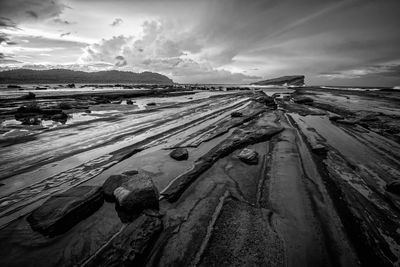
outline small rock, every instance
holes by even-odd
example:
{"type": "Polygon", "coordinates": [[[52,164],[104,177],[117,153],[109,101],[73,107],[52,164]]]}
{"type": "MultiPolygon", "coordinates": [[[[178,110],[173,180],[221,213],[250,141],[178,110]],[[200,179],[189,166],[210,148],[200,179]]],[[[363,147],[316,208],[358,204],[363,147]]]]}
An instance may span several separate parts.
{"type": "Polygon", "coordinates": [[[135,213],[139,213],[145,209],[159,209],[159,193],[152,180],[147,174],[139,173],[129,179],[125,182],[119,187],[114,190],[114,195],[117,202],[122,209],[129,212],[135,213]]]}
{"type": "Polygon", "coordinates": [[[400,195],[400,181],[398,180],[390,182],[386,185],[386,189],[387,191],[395,194],[400,195]]]}
{"type": "Polygon", "coordinates": [[[242,161],[248,164],[254,165],[252,164],[258,164],[258,153],[255,151],[251,149],[246,148],[242,150],[238,156],[242,161]]]}
{"type": "Polygon", "coordinates": [[[133,101],[131,100],[127,100],[126,103],[128,105],[133,105],[133,101]]]}
{"type": "Polygon", "coordinates": [[[244,115],[240,112],[234,111],[236,112],[232,112],[231,115],[231,117],[241,117],[244,115]]]}
{"type": "Polygon", "coordinates": [[[89,109],[87,109],[83,111],[86,113],[89,114],[91,113],[91,110],[89,109]]]}
{"type": "Polygon", "coordinates": [[[149,102],[151,103],[147,103],[147,106],[156,106],[156,103],[154,102],[149,102]]]}
{"type": "Polygon", "coordinates": [[[37,231],[49,236],[52,236],[63,233],[67,231],[80,221],[86,218],[101,207],[104,201],[101,187],[91,186],[78,186],[70,189],[60,194],[52,196],[37,209],[30,214],[27,218],[27,220],[30,224],[33,230],[37,231]]]}
{"type": "Polygon", "coordinates": [[[172,158],[179,161],[186,160],[188,159],[188,150],[185,148],[176,148],[169,154],[171,158],[172,158]]]}
{"type": "Polygon", "coordinates": [[[330,117],[329,115],[329,120],[332,121],[342,120],[345,119],[341,116],[337,115],[331,115],[330,117]]]}

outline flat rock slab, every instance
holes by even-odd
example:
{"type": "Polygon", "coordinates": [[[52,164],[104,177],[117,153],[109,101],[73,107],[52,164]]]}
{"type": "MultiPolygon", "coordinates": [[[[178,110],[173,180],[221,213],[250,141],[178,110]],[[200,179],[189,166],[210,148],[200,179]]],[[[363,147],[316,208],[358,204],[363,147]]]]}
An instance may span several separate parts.
{"type": "Polygon", "coordinates": [[[63,233],[67,231],[80,221],[86,218],[100,208],[104,201],[103,195],[101,187],[89,186],[78,186],[70,189],[60,194],[52,196],[37,209],[32,212],[27,218],[27,221],[31,224],[32,229],[46,235],[51,236],[63,233]]]}
{"type": "Polygon", "coordinates": [[[144,259],[152,245],[162,230],[162,222],[160,218],[150,216],[143,214],[133,222],[129,224],[109,243],[91,259],[87,262],[85,266],[91,266],[96,267],[105,266],[109,267],[114,266],[144,266],[144,259]]]}
{"type": "Polygon", "coordinates": [[[179,161],[183,160],[187,160],[188,158],[188,150],[185,148],[177,148],[172,151],[171,150],[170,157],[172,158],[179,161]]]}
{"type": "Polygon", "coordinates": [[[159,209],[159,193],[152,180],[149,176],[143,173],[140,173],[131,177],[125,182],[114,190],[114,195],[117,202],[122,210],[134,213],[139,213],[145,209],[159,209]]]}
{"type": "Polygon", "coordinates": [[[239,159],[246,163],[251,165],[255,165],[258,164],[258,153],[251,149],[245,148],[238,154],[239,159]]]}

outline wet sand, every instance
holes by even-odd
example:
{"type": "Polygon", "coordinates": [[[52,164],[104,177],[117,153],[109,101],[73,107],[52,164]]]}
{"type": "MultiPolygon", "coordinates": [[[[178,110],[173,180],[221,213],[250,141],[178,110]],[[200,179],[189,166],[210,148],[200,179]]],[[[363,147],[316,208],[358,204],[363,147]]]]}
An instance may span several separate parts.
{"type": "MultiPolygon", "coordinates": [[[[113,203],[106,202],[98,211],[81,221],[65,233],[54,237],[48,237],[32,230],[25,217],[52,195],[80,185],[101,186],[109,176],[131,170],[138,170],[150,176],[161,195],[159,212],[163,227],[135,260],[137,265],[152,266],[398,266],[400,257],[399,212],[400,196],[387,192],[385,185],[400,178],[400,115],[400,92],[371,92],[336,90],[317,88],[302,88],[273,95],[278,109],[256,100],[263,94],[255,91],[233,91],[227,92],[195,91],[185,95],[122,97],[118,103],[87,104],[91,114],[79,109],[68,110],[69,118],[65,124],[53,122],[32,126],[21,126],[8,111],[3,114],[2,131],[0,146],[0,238],[3,248],[0,254],[0,265],[8,266],[40,266],[107,265],[101,256],[106,246],[130,227],[143,228],[143,216],[131,222],[126,222],[113,203]],[[245,146],[259,153],[259,164],[249,165],[239,160],[238,155],[245,146]],[[176,161],[169,157],[170,150],[177,147],[186,147],[190,153],[187,161],[176,161]],[[303,104],[294,102],[298,97],[309,97],[314,101],[303,104]],[[240,111],[243,117],[231,118],[233,111],[240,111]],[[126,105],[126,99],[133,99],[133,105],[126,105]],[[342,117],[337,120],[328,119],[334,115],[342,117]]],[[[44,99],[43,104],[66,99],[44,99]]]]}

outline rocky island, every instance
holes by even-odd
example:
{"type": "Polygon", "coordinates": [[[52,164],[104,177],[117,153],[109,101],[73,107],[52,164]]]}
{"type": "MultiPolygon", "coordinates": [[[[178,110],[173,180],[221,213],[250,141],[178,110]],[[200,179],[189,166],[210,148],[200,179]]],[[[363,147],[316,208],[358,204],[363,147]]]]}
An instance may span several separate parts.
{"type": "Polygon", "coordinates": [[[259,81],[252,84],[254,85],[261,85],[280,86],[302,86],[306,83],[304,82],[305,76],[303,75],[294,75],[290,76],[284,76],[276,78],[265,80],[259,81]]]}

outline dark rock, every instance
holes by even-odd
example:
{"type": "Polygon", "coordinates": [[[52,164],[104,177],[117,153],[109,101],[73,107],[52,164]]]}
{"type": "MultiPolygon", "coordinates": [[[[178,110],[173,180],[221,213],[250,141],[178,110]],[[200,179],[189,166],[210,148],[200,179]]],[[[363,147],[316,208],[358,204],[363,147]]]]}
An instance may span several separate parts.
{"type": "Polygon", "coordinates": [[[8,85],[7,88],[12,89],[18,89],[23,88],[21,86],[17,85],[8,85]]]}
{"type": "Polygon", "coordinates": [[[89,109],[87,109],[83,111],[86,113],[89,114],[91,113],[91,110],[89,109]]]}
{"type": "Polygon", "coordinates": [[[338,115],[331,115],[330,117],[329,115],[329,120],[332,121],[343,120],[344,118],[342,116],[338,115]]]}
{"type": "Polygon", "coordinates": [[[147,106],[156,106],[156,103],[154,102],[149,102],[151,103],[147,103],[147,106]]]}
{"type": "Polygon", "coordinates": [[[122,186],[122,184],[126,182],[130,179],[132,175],[134,175],[138,174],[138,171],[134,170],[130,171],[128,171],[122,174],[115,175],[111,175],[104,183],[102,187],[103,188],[103,192],[106,200],[111,202],[115,201],[114,192],[118,187],[122,186]]]}
{"type": "Polygon", "coordinates": [[[312,104],[314,100],[312,98],[308,97],[304,97],[300,96],[301,97],[297,97],[293,99],[294,102],[298,104],[312,104]]]}
{"type": "Polygon", "coordinates": [[[236,112],[232,112],[231,115],[231,117],[241,117],[244,115],[240,112],[234,111],[236,112]]]}
{"type": "Polygon", "coordinates": [[[327,147],[321,144],[317,144],[317,145],[312,146],[311,151],[312,149],[312,152],[318,155],[325,157],[328,151],[327,147]]]}
{"type": "Polygon", "coordinates": [[[179,161],[186,160],[187,160],[189,155],[188,154],[188,150],[185,148],[177,148],[173,150],[169,153],[170,157],[174,159],[179,161]]]}
{"type": "Polygon", "coordinates": [[[47,88],[45,87],[36,87],[35,90],[47,90],[47,88]]]}
{"type": "Polygon", "coordinates": [[[52,196],[37,209],[32,212],[27,218],[33,230],[37,231],[48,236],[52,236],[63,233],[67,231],[80,221],[86,218],[101,207],[104,201],[101,187],[89,186],[78,186],[70,189],[63,193],[52,196]]]}
{"type": "Polygon", "coordinates": [[[51,120],[56,121],[63,122],[63,123],[67,121],[68,117],[68,115],[67,114],[62,112],[62,113],[57,114],[53,115],[49,118],[51,118],[51,120]]]}
{"type": "Polygon", "coordinates": [[[398,180],[390,182],[386,185],[386,189],[387,191],[395,194],[400,195],[400,181],[398,180]]]}
{"type": "Polygon", "coordinates": [[[18,121],[21,121],[22,125],[40,125],[41,123],[41,119],[37,116],[26,116],[18,119],[16,118],[18,121]]]}
{"type": "Polygon", "coordinates": [[[133,101],[131,100],[127,100],[126,103],[128,105],[133,105],[133,101]]]}
{"type": "Polygon", "coordinates": [[[162,220],[154,216],[148,216],[144,213],[136,219],[136,220],[129,224],[109,243],[100,250],[86,265],[87,267],[120,266],[145,266],[144,261],[152,246],[163,229],[162,220]]]}
{"type": "Polygon", "coordinates": [[[335,121],[338,123],[349,125],[355,125],[357,122],[357,120],[351,119],[339,119],[335,121]]]}
{"type": "Polygon", "coordinates": [[[67,87],[70,88],[75,88],[75,84],[73,83],[69,84],[67,84],[67,87]]]}
{"type": "Polygon", "coordinates": [[[66,102],[62,102],[58,104],[58,106],[60,109],[65,110],[72,109],[72,105],[70,103],[66,102]]]}
{"type": "Polygon", "coordinates": [[[139,173],[139,174],[132,176],[119,187],[114,190],[114,195],[120,208],[130,213],[134,213],[138,214],[145,209],[159,209],[159,193],[152,180],[149,176],[143,173],[139,173]]]}
{"type": "Polygon", "coordinates": [[[31,99],[35,99],[36,97],[36,95],[34,93],[30,92],[26,95],[21,97],[23,99],[30,100],[31,99]]]}
{"type": "Polygon", "coordinates": [[[251,149],[245,148],[239,153],[238,157],[244,162],[248,164],[249,164],[253,165],[258,164],[258,153],[251,149]]]}
{"type": "Polygon", "coordinates": [[[42,114],[49,115],[54,115],[63,113],[61,109],[42,109],[41,112],[42,114]]]}
{"type": "Polygon", "coordinates": [[[22,106],[17,109],[16,113],[35,113],[37,114],[42,112],[42,109],[37,105],[38,104],[34,102],[24,106],[22,106]]]}

